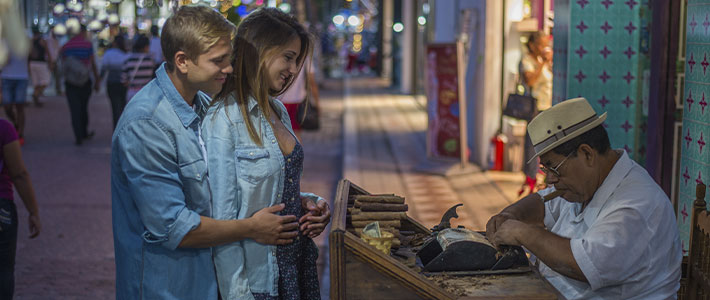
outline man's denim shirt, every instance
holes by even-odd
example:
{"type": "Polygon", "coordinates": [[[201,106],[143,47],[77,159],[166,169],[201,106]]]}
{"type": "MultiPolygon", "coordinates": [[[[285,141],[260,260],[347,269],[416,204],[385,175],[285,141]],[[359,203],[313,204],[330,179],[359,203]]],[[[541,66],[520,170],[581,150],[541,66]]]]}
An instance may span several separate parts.
{"type": "MultiPolygon", "coordinates": [[[[213,195],[213,218],[218,219],[245,219],[262,209],[282,202],[285,173],[285,160],[274,133],[254,99],[250,97],[248,105],[248,115],[263,143],[260,147],[252,140],[247,130],[244,118],[233,96],[230,95],[225,101],[211,107],[208,111],[202,126],[202,131],[207,147],[209,168],[211,173],[210,184],[213,195]]],[[[276,246],[260,244],[252,240],[248,239],[214,248],[214,260],[222,299],[253,299],[252,293],[267,293],[273,296],[278,295],[278,268],[275,255],[276,246]]],[[[288,131],[293,135],[289,117],[283,104],[275,99],[271,99],[288,131]]],[[[311,193],[301,193],[301,197],[307,197],[316,201],[321,198],[311,193]]],[[[301,199],[286,199],[286,201],[297,201],[300,205],[301,199]]]]}
{"type": "Polygon", "coordinates": [[[111,175],[112,209],[116,270],[116,299],[217,299],[217,286],[210,248],[177,248],[185,235],[200,225],[200,216],[211,216],[211,200],[207,175],[207,166],[199,140],[200,125],[208,104],[209,97],[199,92],[194,99],[194,110],[186,103],[176,89],[162,66],[156,71],[157,77],[137,93],[128,104],[123,112],[112,139],[111,175]]]}

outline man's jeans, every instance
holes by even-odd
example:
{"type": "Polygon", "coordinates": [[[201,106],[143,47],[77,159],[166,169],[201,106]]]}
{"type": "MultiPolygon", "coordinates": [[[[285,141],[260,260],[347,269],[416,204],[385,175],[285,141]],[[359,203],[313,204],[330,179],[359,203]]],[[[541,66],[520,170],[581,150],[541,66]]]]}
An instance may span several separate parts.
{"type": "Polygon", "coordinates": [[[12,200],[4,199],[0,198],[0,299],[12,299],[14,291],[14,272],[18,224],[17,212],[15,204],[12,200]]]}

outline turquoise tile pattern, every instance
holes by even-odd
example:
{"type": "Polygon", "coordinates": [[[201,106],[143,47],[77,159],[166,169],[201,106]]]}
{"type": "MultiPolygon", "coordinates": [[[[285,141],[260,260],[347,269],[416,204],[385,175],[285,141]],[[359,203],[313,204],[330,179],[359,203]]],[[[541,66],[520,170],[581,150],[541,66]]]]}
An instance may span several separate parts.
{"type": "Polygon", "coordinates": [[[604,124],[608,132],[613,148],[625,148],[631,157],[643,165],[645,150],[645,118],[643,114],[643,73],[647,66],[648,54],[647,46],[643,49],[643,44],[648,42],[648,16],[644,19],[641,15],[651,16],[647,0],[570,0],[569,7],[570,14],[568,36],[566,91],[566,98],[581,96],[587,98],[598,113],[608,112],[608,117],[604,124]]]}
{"type": "Polygon", "coordinates": [[[567,94],[567,88],[568,56],[569,48],[568,43],[569,39],[570,17],[570,0],[556,0],[554,8],[555,24],[552,30],[553,40],[553,78],[553,94],[552,101],[553,105],[568,99],[567,94]]]}
{"type": "MultiPolygon", "coordinates": [[[[698,183],[710,184],[710,105],[710,43],[710,0],[689,0],[687,6],[686,29],[686,56],[685,75],[686,81],[684,89],[683,132],[681,151],[681,177],[679,185],[678,218],[678,224],[684,253],[687,255],[692,206],[695,196],[695,188],[698,183]]],[[[706,193],[706,202],[710,202],[710,193],[706,193]]]]}

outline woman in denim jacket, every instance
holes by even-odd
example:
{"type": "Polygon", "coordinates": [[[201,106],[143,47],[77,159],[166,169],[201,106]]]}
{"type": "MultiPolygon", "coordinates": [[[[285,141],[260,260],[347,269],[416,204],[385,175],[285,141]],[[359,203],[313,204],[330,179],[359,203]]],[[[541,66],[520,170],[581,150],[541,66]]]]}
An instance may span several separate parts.
{"type": "Polygon", "coordinates": [[[312,48],[310,36],[294,18],[276,9],[264,8],[253,12],[240,23],[234,45],[233,74],[227,78],[222,91],[216,95],[203,123],[202,130],[206,145],[213,202],[213,216],[217,219],[245,219],[261,209],[283,203],[282,215],[294,215],[299,218],[298,232],[293,238],[280,240],[278,246],[262,245],[250,239],[214,248],[214,261],[222,299],[320,299],[316,261],[319,252],[312,239],[323,231],[330,219],[327,201],[313,194],[299,192],[303,161],[303,150],[291,127],[288,114],[283,104],[274,97],[286,90],[302,67],[312,48]]]}

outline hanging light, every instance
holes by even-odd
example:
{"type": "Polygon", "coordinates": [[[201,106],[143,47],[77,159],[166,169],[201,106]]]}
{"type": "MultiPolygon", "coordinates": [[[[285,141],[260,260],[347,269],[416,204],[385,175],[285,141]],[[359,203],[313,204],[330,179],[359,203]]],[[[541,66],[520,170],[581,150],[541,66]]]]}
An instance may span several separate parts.
{"type": "Polygon", "coordinates": [[[402,31],[403,31],[404,27],[402,23],[398,22],[393,25],[393,30],[398,33],[402,31]]]}
{"type": "Polygon", "coordinates": [[[61,23],[60,23],[56,25],[55,25],[53,30],[55,35],[60,35],[58,36],[66,35],[67,31],[67,29],[65,25],[61,23]]]}
{"type": "Polygon", "coordinates": [[[71,2],[67,3],[67,9],[72,10],[70,11],[78,12],[82,11],[83,7],[83,4],[79,2],[71,2]]]}
{"type": "Polygon", "coordinates": [[[279,9],[285,13],[290,13],[291,9],[291,5],[288,3],[283,3],[279,5],[279,9]]]}
{"type": "Polygon", "coordinates": [[[93,20],[88,24],[87,28],[92,31],[97,31],[101,30],[104,26],[103,26],[102,22],[101,22],[97,20],[93,20]]]}
{"type": "Polygon", "coordinates": [[[118,15],[114,13],[113,13],[108,16],[108,23],[111,25],[116,25],[120,23],[120,19],[118,15]]]}
{"type": "Polygon", "coordinates": [[[67,31],[73,34],[78,33],[80,29],[80,23],[78,19],[76,18],[70,18],[66,20],[66,27],[67,31]]]}
{"type": "Polygon", "coordinates": [[[343,24],[345,20],[344,16],[337,14],[339,15],[334,16],[332,20],[335,25],[341,25],[343,24]]]}
{"type": "Polygon", "coordinates": [[[138,8],[143,8],[151,6],[155,3],[154,2],[153,0],[136,0],[136,6],[140,7],[138,8]]]}
{"type": "Polygon", "coordinates": [[[99,12],[96,18],[99,21],[103,22],[107,20],[108,19],[108,15],[105,10],[103,10],[99,12]]]}
{"type": "Polygon", "coordinates": [[[64,4],[59,3],[54,6],[53,11],[54,14],[59,15],[63,14],[66,8],[64,4]]]}
{"type": "Polygon", "coordinates": [[[356,16],[355,15],[351,15],[347,20],[348,20],[348,24],[352,26],[356,26],[360,24],[360,19],[356,16]]]}

